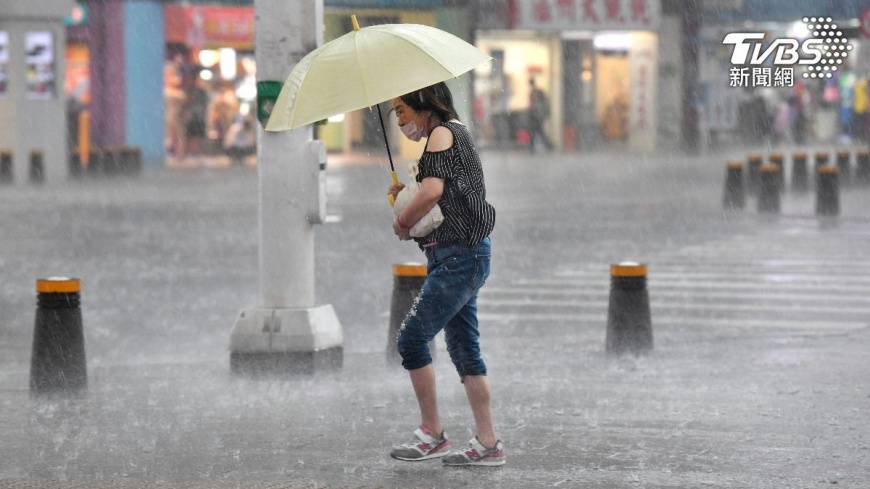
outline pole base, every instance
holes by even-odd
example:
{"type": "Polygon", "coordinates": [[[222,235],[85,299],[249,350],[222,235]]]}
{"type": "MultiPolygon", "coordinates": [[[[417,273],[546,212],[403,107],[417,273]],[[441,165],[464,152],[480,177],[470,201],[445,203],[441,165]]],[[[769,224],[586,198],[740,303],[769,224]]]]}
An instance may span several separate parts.
{"type": "Polygon", "coordinates": [[[286,374],[295,373],[306,374],[326,370],[343,368],[343,331],[331,304],[316,307],[301,309],[274,309],[260,308],[241,311],[236,320],[230,340],[230,367],[233,374],[286,374]]]}
{"type": "Polygon", "coordinates": [[[343,346],[329,349],[309,352],[231,352],[230,359],[230,368],[232,373],[236,375],[253,376],[272,376],[302,374],[308,375],[323,372],[340,370],[343,366],[343,346]]]}

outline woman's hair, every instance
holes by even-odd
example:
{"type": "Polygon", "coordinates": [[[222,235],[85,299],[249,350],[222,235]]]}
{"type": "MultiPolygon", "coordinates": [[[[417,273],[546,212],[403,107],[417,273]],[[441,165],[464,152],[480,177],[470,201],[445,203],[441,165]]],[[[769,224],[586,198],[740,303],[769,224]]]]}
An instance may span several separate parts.
{"type": "Polygon", "coordinates": [[[411,92],[400,97],[403,102],[416,112],[425,111],[430,111],[435,114],[444,122],[459,118],[456,109],[454,108],[452,96],[450,90],[444,82],[439,83],[411,92]]]}

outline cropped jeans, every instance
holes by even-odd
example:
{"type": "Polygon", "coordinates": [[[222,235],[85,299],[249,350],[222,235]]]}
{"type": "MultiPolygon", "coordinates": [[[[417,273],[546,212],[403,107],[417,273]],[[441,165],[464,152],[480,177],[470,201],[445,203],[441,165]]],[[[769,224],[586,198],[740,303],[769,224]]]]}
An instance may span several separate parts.
{"type": "Polygon", "coordinates": [[[468,375],[477,376],[486,375],[487,371],[480,352],[477,313],[477,302],[478,292],[490,274],[491,242],[488,237],[476,245],[449,243],[437,244],[425,249],[428,265],[428,276],[399,330],[397,347],[402,359],[402,365],[407,370],[414,370],[428,365],[433,362],[428,345],[437,333],[443,329],[450,357],[461,379],[468,375]]]}

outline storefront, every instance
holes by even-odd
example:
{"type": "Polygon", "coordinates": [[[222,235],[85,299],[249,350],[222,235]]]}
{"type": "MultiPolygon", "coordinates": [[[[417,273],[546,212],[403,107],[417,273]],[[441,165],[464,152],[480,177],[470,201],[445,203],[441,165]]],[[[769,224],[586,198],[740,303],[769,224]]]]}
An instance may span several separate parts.
{"type": "MultiPolygon", "coordinates": [[[[239,118],[252,118],[256,97],[256,65],[253,51],[254,7],[230,7],[167,5],[165,9],[167,58],[165,75],[168,112],[173,112],[172,107],[181,103],[189,104],[194,85],[199,84],[208,92],[210,103],[207,112],[207,125],[203,148],[206,153],[220,152],[226,124],[232,121],[224,114],[235,107],[239,118]],[[185,95],[188,101],[178,102],[185,95]]],[[[371,8],[376,2],[366,2],[369,8],[339,6],[344,2],[328,2],[324,14],[324,42],[328,42],[352,31],[351,14],[356,15],[361,26],[389,23],[412,23],[436,26],[449,30],[470,30],[469,20],[459,12],[463,9],[447,8],[436,9],[439,1],[413,2],[413,8],[403,8],[406,2],[389,2],[389,8],[371,8]]],[[[316,133],[330,151],[383,151],[384,142],[376,111],[362,110],[334,116],[323,124],[316,125],[316,133]]],[[[422,151],[422,146],[405,140],[390,125],[389,134],[394,153],[404,160],[422,151]]],[[[167,147],[171,154],[191,153],[190,141],[179,143],[179,137],[170,133],[182,129],[167,119],[167,147]],[[181,152],[175,148],[180,145],[186,147],[181,152]]],[[[458,100],[470,100],[470,88],[451,81],[458,100]]],[[[458,107],[462,116],[469,112],[468,107],[458,107]]],[[[382,107],[388,119],[389,103],[382,107]]]]}
{"type": "MultiPolygon", "coordinates": [[[[866,96],[869,72],[861,67],[870,66],[870,47],[860,32],[858,19],[826,17],[824,23],[804,21],[810,16],[799,16],[790,21],[772,21],[711,23],[702,29],[699,83],[702,89],[698,105],[705,145],[712,148],[736,144],[784,146],[817,143],[845,143],[868,140],[866,96]],[[794,42],[799,46],[816,37],[826,24],[832,26],[830,32],[840,35],[819,37],[825,65],[818,67],[809,64],[777,64],[773,62],[777,55],[775,43],[794,42]],[[765,36],[757,55],[765,59],[758,64],[732,65],[733,47],[723,44],[723,38],[733,32],[750,32],[765,36]],[[828,56],[829,51],[836,56],[828,56]]],[[[806,52],[800,57],[810,60],[806,52]]]]}
{"type": "Polygon", "coordinates": [[[256,65],[254,53],[254,7],[245,7],[165,5],[166,65],[164,71],[164,93],[166,108],[166,144],[168,153],[178,158],[188,155],[223,153],[231,143],[234,123],[251,131],[256,101],[256,65]]]}
{"type": "Polygon", "coordinates": [[[481,18],[476,44],[496,60],[493,70],[478,72],[475,80],[476,112],[484,144],[526,146],[532,141],[528,128],[530,101],[533,86],[544,91],[550,103],[550,109],[543,130],[556,147],[567,149],[586,149],[600,144],[625,145],[635,149],[651,149],[656,144],[657,34],[661,8],[658,0],[625,0],[617,1],[514,0],[501,2],[496,15],[481,18]]]}

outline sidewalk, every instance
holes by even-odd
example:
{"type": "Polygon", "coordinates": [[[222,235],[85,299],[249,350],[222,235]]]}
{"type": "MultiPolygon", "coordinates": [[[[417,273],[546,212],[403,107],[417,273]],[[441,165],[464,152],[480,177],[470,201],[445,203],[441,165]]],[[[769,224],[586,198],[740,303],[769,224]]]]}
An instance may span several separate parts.
{"type": "MultiPolygon", "coordinates": [[[[317,298],[334,305],[346,332],[345,364],[341,372],[257,380],[230,376],[226,347],[236,312],[257,302],[257,172],[235,172],[232,179],[210,169],[146,171],[137,178],[77,183],[51,191],[34,187],[0,189],[0,270],[0,395],[0,488],[261,488],[390,487],[619,488],[864,488],[870,478],[870,382],[870,309],[864,290],[870,286],[870,188],[843,193],[843,216],[832,222],[815,219],[810,196],[787,195],[781,216],[759,216],[751,202],[741,213],[721,211],[725,156],[621,158],[559,155],[531,160],[526,154],[485,153],[489,196],[498,210],[494,272],[481,298],[484,350],[493,388],[494,415],[508,454],[508,465],[494,469],[447,469],[438,462],[403,463],[388,458],[390,445],[404,441],[419,421],[406,373],[384,359],[393,261],[422,260],[417,250],[383,232],[390,215],[383,200],[389,172],[377,165],[331,165],[329,213],[343,219],[317,229],[317,298]],[[81,275],[89,373],[87,395],[77,399],[31,399],[28,384],[35,278],[60,272],[81,275]],[[604,352],[609,262],[633,258],[649,263],[655,349],[646,357],[610,357],[604,352]]],[[[441,342],[436,360],[442,421],[455,446],[471,438],[472,417],[441,342]]]]}

